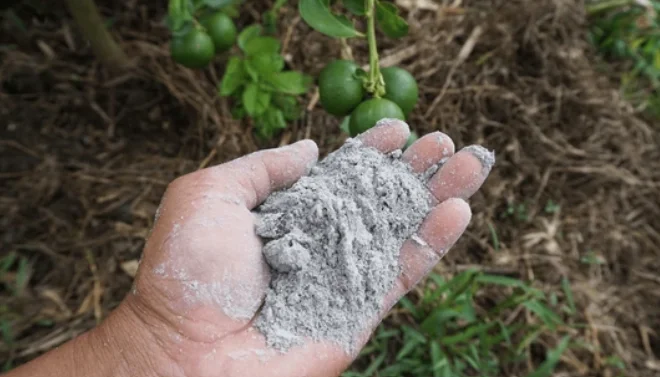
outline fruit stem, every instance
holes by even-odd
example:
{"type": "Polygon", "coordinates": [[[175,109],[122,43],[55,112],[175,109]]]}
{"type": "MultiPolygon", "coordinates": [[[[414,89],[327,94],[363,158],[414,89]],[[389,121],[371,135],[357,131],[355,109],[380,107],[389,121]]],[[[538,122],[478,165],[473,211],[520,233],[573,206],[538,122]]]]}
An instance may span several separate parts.
{"type": "Polygon", "coordinates": [[[597,3],[585,6],[587,15],[593,15],[602,12],[608,11],[617,8],[633,5],[636,2],[633,0],[608,0],[597,3]]]}
{"type": "Polygon", "coordinates": [[[206,29],[197,19],[193,17],[192,20],[192,21],[194,25],[197,30],[206,31],[206,29]]]}
{"type": "Polygon", "coordinates": [[[375,29],[375,0],[366,0],[366,9],[367,25],[368,29],[367,33],[369,49],[369,75],[366,88],[368,92],[372,93],[374,97],[379,98],[385,94],[385,85],[381,72],[380,74],[379,61],[375,29]]]}

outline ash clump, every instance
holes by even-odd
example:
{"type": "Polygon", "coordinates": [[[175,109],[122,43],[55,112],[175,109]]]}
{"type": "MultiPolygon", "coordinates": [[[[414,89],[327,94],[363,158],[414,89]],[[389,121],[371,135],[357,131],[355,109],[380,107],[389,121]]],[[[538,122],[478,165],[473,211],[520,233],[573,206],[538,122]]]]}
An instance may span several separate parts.
{"type": "Polygon", "coordinates": [[[365,147],[359,140],[349,139],[345,144],[314,167],[308,176],[303,177],[289,189],[272,194],[256,211],[259,218],[256,230],[258,235],[265,239],[264,256],[271,269],[272,277],[263,308],[255,323],[256,328],[265,335],[268,346],[283,351],[303,343],[305,339],[336,342],[347,352],[353,352],[356,340],[364,334],[373,318],[382,310],[383,299],[400,273],[399,252],[403,242],[414,234],[431,207],[431,196],[420,176],[414,174],[402,160],[400,150],[386,155],[373,148],[365,147]]]}

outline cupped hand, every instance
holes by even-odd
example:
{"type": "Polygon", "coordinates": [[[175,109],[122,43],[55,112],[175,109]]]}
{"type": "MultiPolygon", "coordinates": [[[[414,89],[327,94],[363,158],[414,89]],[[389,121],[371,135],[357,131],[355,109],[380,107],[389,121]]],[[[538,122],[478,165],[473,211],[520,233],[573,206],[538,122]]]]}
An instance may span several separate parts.
{"type": "MultiPolygon", "coordinates": [[[[160,375],[203,377],[220,376],[338,376],[355,358],[336,345],[311,341],[282,353],[269,349],[264,338],[252,325],[262,303],[270,278],[269,269],[262,256],[262,242],[254,231],[256,217],[252,211],[273,191],[288,187],[308,172],[319,156],[315,142],[305,140],[286,147],[257,152],[227,163],[195,172],[179,178],[169,186],[164,196],[153,231],[148,240],[132,293],[127,299],[127,305],[154,337],[154,352],[162,352],[171,363],[156,366],[160,375]]],[[[428,180],[428,188],[437,201],[413,238],[403,244],[400,259],[403,272],[383,303],[382,316],[429,271],[460,237],[470,221],[471,212],[466,200],[482,185],[491,168],[480,147],[469,147],[454,154],[454,144],[448,136],[436,131],[422,137],[406,150],[402,158],[417,172],[423,172],[442,160],[447,162],[428,180]]],[[[389,121],[359,136],[365,145],[385,153],[402,148],[409,135],[408,125],[399,121],[389,121]]],[[[381,318],[374,318],[373,325],[358,337],[365,342],[381,318]]]]}

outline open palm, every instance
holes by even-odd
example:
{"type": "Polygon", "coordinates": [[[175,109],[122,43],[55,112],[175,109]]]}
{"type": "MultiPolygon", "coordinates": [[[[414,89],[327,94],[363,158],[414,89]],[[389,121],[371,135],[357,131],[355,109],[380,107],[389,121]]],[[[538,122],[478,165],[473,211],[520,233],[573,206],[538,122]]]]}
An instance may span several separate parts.
{"type": "MultiPolygon", "coordinates": [[[[273,191],[290,186],[307,173],[318,157],[318,149],[312,141],[302,141],[287,147],[258,152],[230,162],[181,177],[171,184],[164,197],[156,224],[146,246],[131,302],[141,319],[149,326],[172,365],[159,365],[163,374],[177,374],[196,377],[217,376],[337,376],[348,366],[356,355],[347,355],[337,344],[309,342],[282,354],[266,347],[264,337],[251,325],[261,305],[270,280],[269,269],[262,256],[262,242],[254,232],[255,216],[252,210],[273,191]]],[[[456,241],[468,225],[472,213],[465,200],[481,186],[489,171],[474,154],[475,147],[454,154],[454,143],[442,133],[432,133],[421,138],[405,151],[403,158],[416,172],[423,172],[443,159],[448,159],[427,185],[438,202],[421,225],[416,238],[405,242],[401,251],[402,274],[383,304],[382,316],[404,294],[425,275],[456,241]]],[[[385,153],[402,148],[409,135],[408,125],[399,121],[390,121],[359,136],[366,147],[373,147],[385,153]]],[[[374,318],[372,325],[358,336],[365,342],[381,318],[374,318]]]]}

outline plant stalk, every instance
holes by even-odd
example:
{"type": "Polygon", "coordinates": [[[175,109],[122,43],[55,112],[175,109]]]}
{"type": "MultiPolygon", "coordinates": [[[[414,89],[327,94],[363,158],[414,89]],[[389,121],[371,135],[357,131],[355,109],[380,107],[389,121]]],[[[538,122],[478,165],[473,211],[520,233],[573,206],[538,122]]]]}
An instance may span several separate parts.
{"type": "Polygon", "coordinates": [[[367,91],[373,94],[374,97],[379,98],[385,94],[385,86],[384,81],[380,72],[375,27],[375,0],[366,0],[366,6],[367,28],[368,26],[367,34],[369,50],[369,74],[367,86],[367,91]]]}
{"type": "Polygon", "coordinates": [[[105,24],[97,7],[93,0],[65,0],[69,10],[83,35],[90,43],[95,54],[108,68],[113,69],[122,68],[128,66],[129,62],[128,58],[124,52],[114,40],[106,28],[105,24]]]}
{"type": "Polygon", "coordinates": [[[588,5],[585,7],[588,15],[594,15],[598,13],[609,11],[615,8],[619,8],[636,4],[634,0],[604,0],[606,1],[601,1],[594,4],[588,5]]]}

